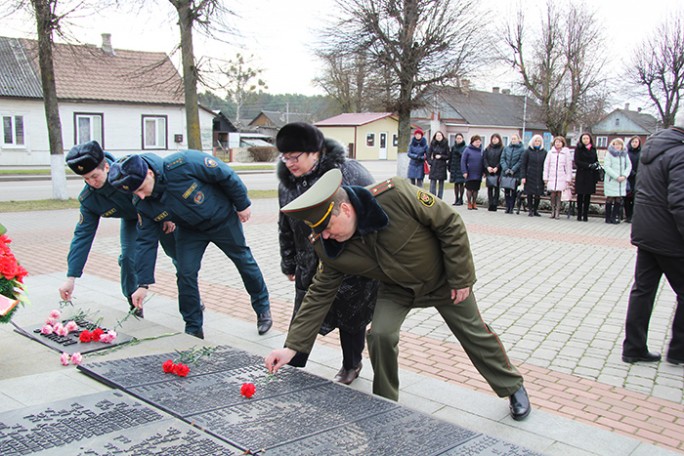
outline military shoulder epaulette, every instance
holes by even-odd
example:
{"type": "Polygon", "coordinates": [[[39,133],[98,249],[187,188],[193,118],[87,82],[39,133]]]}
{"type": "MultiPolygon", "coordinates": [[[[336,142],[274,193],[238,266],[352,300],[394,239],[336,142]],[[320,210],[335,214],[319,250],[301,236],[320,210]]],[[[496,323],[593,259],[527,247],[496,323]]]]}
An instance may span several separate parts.
{"type": "Polygon", "coordinates": [[[383,181],[370,188],[370,192],[375,196],[379,195],[395,187],[395,185],[392,178],[383,181]]]}
{"type": "Polygon", "coordinates": [[[81,202],[88,198],[93,192],[91,188],[89,186],[85,186],[84,188],[79,195],[79,202],[81,202]]]}
{"type": "Polygon", "coordinates": [[[316,242],[320,237],[320,233],[317,233],[311,232],[308,237],[309,241],[312,245],[316,243],[316,242]]]}
{"type": "Polygon", "coordinates": [[[165,169],[167,170],[171,170],[186,163],[186,161],[185,156],[180,156],[173,161],[165,164],[165,169]]]}

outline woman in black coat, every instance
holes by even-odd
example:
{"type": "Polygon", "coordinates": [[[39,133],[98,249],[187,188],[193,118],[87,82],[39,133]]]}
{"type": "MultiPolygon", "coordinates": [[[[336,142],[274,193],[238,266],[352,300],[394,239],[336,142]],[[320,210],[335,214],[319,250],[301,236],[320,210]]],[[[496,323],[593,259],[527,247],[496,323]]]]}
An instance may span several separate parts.
{"type": "Polygon", "coordinates": [[[483,154],[484,165],[487,178],[486,182],[488,191],[488,211],[497,211],[500,193],[499,177],[501,173],[500,163],[503,150],[503,144],[501,136],[495,133],[491,136],[489,146],[487,146],[483,154]],[[494,179],[497,185],[490,185],[494,179]]]}
{"type": "Polygon", "coordinates": [[[625,220],[627,223],[631,223],[633,213],[634,201],[634,197],[636,189],[636,177],[641,151],[641,141],[638,136],[634,136],[630,140],[627,146],[627,152],[632,166],[630,175],[628,176],[629,188],[627,194],[624,198],[625,220]]]}
{"type": "Polygon", "coordinates": [[[596,193],[596,183],[598,179],[598,175],[599,163],[596,149],[593,144],[593,140],[590,134],[585,132],[580,137],[574,153],[574,161],[576,169],[575,184],[575,192],[577,196],[577,221],[588,221],[588,213],[591,195],[596,193]]]}
{"type": "Polygon", "coordinates": [[[455,141],[451,148],[450,153],[449,165],[450,171],[450,182],[454,184],[454,188],[455,200],[453,204],[455,206],[459,206],[463,204],[463,197],[465,189],[465,180],[461,168],[461,157],[466,145],[463,135],[461,133],[457,133],[455,137],[455,141]]]}
{"type": "MultiPolygon", "coordinates": [[[[334,168],[339,168],[343,176],[343,184],[365,186],[373,183],[373,177],[358,161],[346,159],[344,147],[335,141],[324,138],[322,133],[315,127],[305,123],[292,123],[282,127],[276,138],[276,144],[282,155],[277,167],[279,183],[278,195],[281,208],[305,192],[326,172],[334,168]]],[[[356,276],[347,276],[340,287],[330,310],[319,332],[324,335],[338,327],[343,357],[343,365],[334,380],[349,385],[359,374],[362,367],[361,358],[365,343],[366,327],[371,319],[376,301],[378,285],[376,281],[356,276]]],[[[309,238],[312,229],[302,221],[285,215],[281,211],[278,224],[281,261],[281,270],[290,280],[295,282],[294,318],[312,281],[318,265],[318,259],[309,238]]],[[[302,368],[306,363],[308,356],[299,352],[289,364],[302,368]]]]}
{"type": "Polygon", "coordinates": [[[447,170],[450,154],[448,141],[439,130],[434,135],[429,148],[428,157],[430,168],[429,176],[430,180],[430,193],[441,199],[443,198],[444,183],[447,177],[447,170]]]}
{"type": "Polygon", "coordinates": [[[529,216],[541,216],[538,212],[540,197],[544,192],[545,188],[543,177],[544,162],[548,152],[543,147],[543,138],[539,135],[534,135],[531,139],[528,145],[528,149],[524,152],[521,161],[521,172],[522,182],[528,200],[529,216]]]}

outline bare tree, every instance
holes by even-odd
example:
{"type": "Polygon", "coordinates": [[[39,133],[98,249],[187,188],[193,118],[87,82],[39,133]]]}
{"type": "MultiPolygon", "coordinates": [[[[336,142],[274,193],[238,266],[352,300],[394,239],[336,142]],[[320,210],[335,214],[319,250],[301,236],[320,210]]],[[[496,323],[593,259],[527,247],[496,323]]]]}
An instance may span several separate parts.
{"type": "Polygon", "coordinates": [[[249,66],[249,62],[242,55],[238,53],[235,58],[227,62],[227,66],[220,71],[225,81],[219,86],[226,90],[228,98],[234,102],[236,106],[236,123],[240,123],[241,108],[253,98],[256,93],[268,88],[265,82],[259,78],[264,69],[253,68],[249,66]]]}
{"type": "Polygon", "coordinates": [[[598,22],[593,13],[587,11],[584,5],[569,3],[565,9],[557,6],[553,0],[549,0],[546,5],[545,14],[541,22],[541,29],[537,36],[531,39],[527,33],[525,18],[522,9],[518,10],[517,19],[512,25],[508,25],[505,39],[507,46],[514,54],[507,60],[519,73],[522,79],[522,85],[541,106],[543,120],[553,135],[566,135],[569,126],[578,121],[584,106],[603,84],[604,80],[599,74],[605,60],[601,57],[604,43],[598,22]]]}
{"type": "Polygon", "coordinates": [[[55,11],[59,0],[31,0],[31,4],[34,14],[37,28],[39,63],[45,112],[47,124],[50,151],[53,198],[63,200],[69,199],[66,188],[66,182],[62,136],[62,131],[57,94],[53,58],[53,32],[59,29],[60,20],[64,16],[58,16],[55,11]]]}
{"type": "Polygon", "coordinates": [[[323,74],[313,81],[338,103],[342,112],[363,112],[375,104],[373,100],[379,95],[373,88],[371,81],[373,77],[374,66],[369,64],[368,54],[363,50],[352,54],[341,54],[337,52],[320,50],[316,54],[324,64],[323,74]]]}
{"type": "Polygon", "coordinates": [[[681,11],[678,15],[669,18],[662,24],[646,39],[637,48],[630,66],[627,70],[633,83],[646,89],[649,97],[657,109],[664,129],[674,124],[684,88],[684,15],[681,11]]]}
{"type": "Polygon", "coordinates": [[[485,43],[488,35],[481,30],[482,18],[475,7],[475,2],[470,0],[336,0],[342,17],[338,24],[324,31],[328,39],[321,49],[326,54],[334,53],[344,56],[357,56],[363,49],[385,85],[384,90],[387,94],[387,109],[398,113],[399,121],[399,150],[406,150],[410,136],[410,116],[412,110],[423,106],[426,94],[436,86],[455,83],[473,70],[485,54],[485,43]]]}

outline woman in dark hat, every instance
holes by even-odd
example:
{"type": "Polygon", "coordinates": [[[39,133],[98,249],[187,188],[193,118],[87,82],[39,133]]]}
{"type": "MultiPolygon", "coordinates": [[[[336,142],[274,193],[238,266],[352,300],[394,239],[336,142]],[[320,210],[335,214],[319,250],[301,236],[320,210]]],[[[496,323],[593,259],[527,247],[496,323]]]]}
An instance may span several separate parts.
{"type": "Polygon", "coordinates": [[[409,147],[407,154],[410,160],[409,161],[407,177],[409,178],[412,184],[422,188],[425,175],[425,163],[428,157],[428,151],[429,147],[427,141],[424,137],[423,129],[417,128],[411,141],[409,147]]]}
{"type": "MultiPolygon", "coordinates": [[[[281,154],[277,167],[279,203],[281,208],[305,192],[327,171],[337,167],[342,172],[344,185],[366,186],[373,183],[373,177],[358,161],[346,159],[346,154],[341,144],[333,140],[325,139],[320,130],[309,124],[297,122],[285,125],[277,134],[276,145],[281,154]]],[[[365,343],[366,327],[371,319],[375,304],[378,285],[376,281],[356,276],[346,276],[342,285],[319,333],[324,335],[338,327],[343,357],[343,365],[334,380],[349,385],[357,377],[362,367],[361,359],[365,343]]],[[[279,216],[279,239],[281,258],[281,270],[290,280],[295,282],[295,296],[293,318],[298,310],[311,283],[319,261],[308,237],[313,229],[302,221],[286,216],[281,212],[279,216]]],[[[306,364],[307,355],[299,354],[289,363],[301,368],[306,364]]]]}

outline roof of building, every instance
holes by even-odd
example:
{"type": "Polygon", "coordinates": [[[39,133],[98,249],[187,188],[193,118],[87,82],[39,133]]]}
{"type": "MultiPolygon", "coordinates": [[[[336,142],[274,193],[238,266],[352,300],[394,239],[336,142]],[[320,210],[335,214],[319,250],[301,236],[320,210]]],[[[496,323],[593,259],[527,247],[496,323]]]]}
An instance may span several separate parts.
{"type": "MultiPolygon", "coordinates": [[[[524,117],[526,129],[533,129],[546,130],[545,124],[540,121],[540,109],[530,98],[525,106],[525,96],[513,95],[505,93],[474,90],[464,90],[457,88],[443,88],[438,94],[440,100],[438,110],[443,121],[447,122],[451,121],[460,122],[474,126],[522,127],[524,117]]],[[[429,117],[430,109],[423,109],[412,112],[412,118],[429,117]]]]}
{"type": "Polygon", "coordinates": [[[629,134],[633,133],[649,135],[655,133],[658,129],[658,120],[650,114],[638,111],[635,111],[627,109],[615,109],[598,122],[592,129],[592,133],[614,132],[624,134],[624,133],[629,134]],[[613,127],[609,128],[604,127],[607,125],[606,121],[617,114],[621,114],[628,118],[632,122],[643,129],[643,132],[635,131],[627,131],[623,126],[620,128],[613,127]],[[604,128],[601,128],[601,127],[603,123],[604,128]]]}
{"type": "Polygon", "coordinates": [[[373,112],[367,113],[344,113],[315,123],[314,125],[319,126],[358,126],[363,125],[389,117],[396,118],[393,113],[385,112],[381,113],[373,112]]]}
{"type": "MultiPolygon", "coordinates": [[[[165,53],[135,51],[114,49],[111,54],[93,45],[55,44],[53,52],[57,95],[59,100],[77,100],[171,104],[183,104],[184,98],[181,76],[165,53]]],[[[37,41],[33,40],[0,37],[0,67],[12,69],[0,75],[0,96],[35,98],[42,98],[42,89],[38,62],[37,41]]]]}
{"type": "Polygon", "coordinates": [[[252,125],[256,119],[263,115],[271,122],[274,128],[280,128],[286,124],[292,122],[307,122],[311,119],[311,114],[307,113],[272,111],[262,111],[247,125],[252,125]]]}

